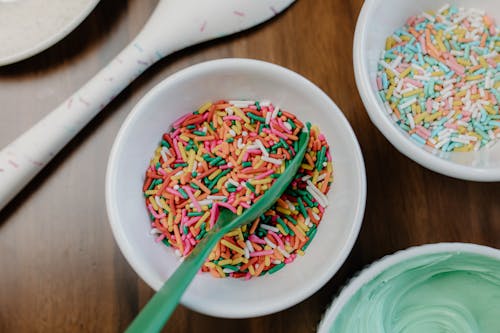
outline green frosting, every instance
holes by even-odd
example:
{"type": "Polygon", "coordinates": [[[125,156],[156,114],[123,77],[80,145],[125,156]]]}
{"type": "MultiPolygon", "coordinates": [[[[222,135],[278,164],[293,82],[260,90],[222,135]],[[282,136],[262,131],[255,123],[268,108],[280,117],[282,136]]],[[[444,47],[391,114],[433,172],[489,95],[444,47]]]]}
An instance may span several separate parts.
{"type": "Polygon", "coordinates": [[[500,333],[500,261],[487,256],[468,253],[449,252],[418,256],[396,264],[388,268],[356,292],[337,317],[330,331],[336,333],[483,333],[500,333]]]}

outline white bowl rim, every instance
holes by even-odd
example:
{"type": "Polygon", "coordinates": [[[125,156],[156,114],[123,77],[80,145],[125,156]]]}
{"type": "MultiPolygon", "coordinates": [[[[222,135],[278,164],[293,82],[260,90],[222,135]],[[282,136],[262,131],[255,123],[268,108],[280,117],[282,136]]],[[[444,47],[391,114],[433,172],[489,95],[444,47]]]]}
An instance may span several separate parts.
{"type": "Polygon", "coordinates": [[[441,242],[410,247],[385,256],[375,261],[359,272],[343,287],[338,295],[333,301],[324,315],[318,327],[317,333],[328,333],[336,318],[342,309],[356,292],[367,283],[385,270],[394,265],[405,260],[422,255],[427,254],[449,252],[462,252],[478,254],[494,258],[500,260],[500,250],[491,247],[471,243],[453,242],[441,242]]]}
{"type": "Polygon", "coordinates": [[[370,86],[369,73],[364,57],[363,46],[365,43],[367,31],[367,23],[372,11],[384,0],[366,0],[362,7],[356,26],[353,47],[353,58],[356,84],[361,97],[369,116],[371,120],[379,130],[394,147],[400,152],[421,165],[441,174],[460,179],[484,182],[500,181],[500,168],[476,168],[457,164],[430,153],[414,144],[400,131],[394,126],[393,121],[382,112],[378,103],[378,96],[376,96],[370,86]]]}
{"type": "Polygon", "coordinates": [[[190,309],[200,313],[217,317],[232,318],[247,318],[260,316],[278,312],[288,308],[304,300],[313,294],[326,284],[341,267],[350,253],[359,234],[364,215],[366,203],[366,170],[360,146],[353,130],[345,116],[342,112],[326,93],[308,79],[293,71],[279,65],[260,60],[244,58],[224,58],[202,62],[190,66],[174,73],[157,84],[142,97],[126,118],[117,134],[110,153],[106,174],[105,189],[105,195],[108,218],[115,240],[119,247],[121,252],[135,272],[142,279],[155,291],[162,287],[157,285],[143,273],[140,262],[131,243],[127,241],[125,232],[112,208],[112,193],[111,174],[118,151],[119,142],[146,101],[154,96],[166,86],[184,75],[196,71],[202,71],[209,67],[237,65],[248,66],[254,65],[263,66],[279,71],[284,75],[300,80],[305,85],[315,90],[331,107],[329,112],[335,112],[349,133],[349,138],[356,148],[355,155],[356,163],[361,171],[358,175],[359,189],[359,203],[355,208],[356,212],[349,237],[345,243],[337,261],[322,272],[318,272],[316,281],[296,289],[295,295],[286,298],[279,304],[262,304],[259,308],[245,309],[244,313],[235,309],[228,309],[229,312],[222,313],[203,306],[196,299],[183,296],[180,303],[190,309]]]}

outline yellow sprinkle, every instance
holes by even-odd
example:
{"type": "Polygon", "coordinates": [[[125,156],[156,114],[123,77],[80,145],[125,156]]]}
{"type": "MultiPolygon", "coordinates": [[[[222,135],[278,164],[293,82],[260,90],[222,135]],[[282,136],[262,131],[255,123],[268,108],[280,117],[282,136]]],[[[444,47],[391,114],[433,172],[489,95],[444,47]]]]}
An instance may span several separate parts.
{"type": "Polygon", "coordinates": [[[217,170],[213,172],[213,173],[208,176],[208,179],[211,180],[212,180],[222,172],[222,170],[221,169],[217,169],[217,170]]]}
{"type": "Polygon", "coordinates": [[[212,105],[212,103],[210,102],[208,102],[204,104],[198,109],[198,113],[201,114],[202,114],[208,110],[212,105]]]}
{"type": "Polygon", "coordinates": [[[255,276],[255,272],[253,266],[254,265],[249,265],[248,267],[249,273],[253,276],[255,276]]]}
{"type": "Polygon", "coordinates": [[[169,210],[167,205],[165,201],[162,197],[159,198],[160,204],[160,206],[164,209],[168,211],[169,210]]]}
{"type": "Polygon", "coordinates": [[[277,211],[287,215],[290,215],[291,213],[292,212],[288,209],[284,208],[280,206],[279,205],[276,209],[277,211]]]}
{"type": "Polygon", "coordinates": [[[467,152],[472,150],[474,146],[471,144],[469,144],[461,147],[457,147],[453,149],[453,151],[460,152],[467,152]]]}
{"type": "Polygon", "coordinates": [[[462,104],[463,103],[459,100],[457,101],[455,101],[451,104],[454,106],[461,106],[462,104]]]}
{"type": "Polygon", "coordinates": [[[311,180],[313,184],[316,184],[317,183],[317,179],[319,175],[319,174],[318,170],[314,170],[313,173],[312,178],[311,180]]]}
{"type": "Polygon", "coordinates": [[[411,91],[407,92],[403,94],[403,97],[408,97],[413,96],[419,94],[422,90],[420,87],[419,89],[415,89],[411,91]]]}
{"type": "Polygon", "coordinates": [[[317,207],[313,207],[312,210],[314,212],[318,214],[320,213],[319,209],[317,207]]]}
{"type": "Polygon", "coordinates": [[[299,249],[295,251],[297,252],[296,253],[301,256],[304,256],[305,253],[301,250],[299,249]]]}
{"type": "Polygon", "coordinates": [[[144,192],[146,195],[156,195],[158,191],[156,190],[148,190],[144,192]]]}
{"type": "Polygon", "coordinates": [[[479,80],[483,78],[484,76],[480,74],[481,75],[476,75],[466,76],[466,79],[465,77],[466,81],[468,81],[479,80]]]}
{"type": "Polygon", "coordinates": [[[489,65],[488,64],[482,56],[478,58],[479,62],[484,68],[488,69],[489,65]]]}
{"type": "Polygon", "coordinates": [[[244,238],[241,228],[239,228],[237,229],[238,233],[238,240],[240,240],[244,241],[244,238]]]}
{"type": "Polygon", "coordinates": [[[216,265],[215,268],[219,274],[221,278],[222,277],[225,277],[225,274],[220,266],[216,265]]]}
{"type": "Polygon", "coordinates": [[[497,113],[490,105],[485,105],[483,106],[484,108],[488,113],[493,115],[497,113]]]}
{"type": "Polygon", "coordinates": [[[182,158],[185,161],[187,161],[187,158],[186,153],[184,147],[181,142],[178,142],[178,147],[180,151],[182,158]]]}
{"type": "MultiPolygon", "coordinates": [[[[202,223],[205,222],[206,219],[210,216],[210,212],[208,210],[200,219],[196,224],[195,226],[195,230],[196,228],[200,228],[202,223]]],[[[169,216],[171,215],[173,214],[169,214],[169,216]]]]}
{"type": "Polygon", "coordinates": [[[391,49],[395,43],[395,40],[391,37],[393,36],[391,36],[386,39],[385,48],[386,52],[387,51],[391,49]]]}
{"type": "Polygon", "coordinates": [[[301,165],[300,167],[306,170],[310,170],[309,171],[313,170],[314,167],[307,164],[301,164],[301,165]]]}
{"type": "Polygon", "coordinates": [[[238,108],[236,107],[232,107],[232,109],[236,115],[237,115],[245,121],[246,124],[250,123],[250,119],[238,108]]]}
{"type": "Polygon", "coordinates": [[[470,61],[463,58],[458,58],[456,59],[458,63],[462,65],[468,67],[466,66],[470,66],[473,64],[470,61]]]}
{"type": "Polygon", "coordinates": [[[446,74],[442,71],[436,71],[438,72],[433,72],[431,75],[431,76],[436,77],[440,76],[444,76],[446,74]]]}
{"type": "Polygon", "coordinates": [[[273,179],[271,178],[265,178],[267,179],[255,180],[250,180],[250,184],[255,185],[261,184],[259,185],[266,184],[272,182],[273,179]]]}
{"type": "Polygon", "coordinates": [[[285,245],[285,250],[288,252],[290,252],[294,249],[289,245],[285,245]]]}
{"type": "Polygon", "coordinates": [[[232,261],[232,265],[236,265],[241,263],[245,264],[248,263],[248,259],[244,257],[240,257],[238,258],[237,258],[233,260],[232,261]]]}
{"type": "Polygon", "coordinates": [[[327,165],[327,170],[330,174],[333,170],[332,163],[330,162],[328,162],[327,165]]]}
{"type": "Polygon", "coordinates": [[[410,67],[408,67],[408,68],[399,74],[400,78],[404,78],[411,72],[412,68],[410,67]]]}
{"type": "Polygon", "coordinates": [[[153,196],[150,196],[148,199],[155,211],[158,211],[158,206],[153,196]]]}
{"type": "Polygon", "coordinates": [[[308,232],[309,231],[309,227],[308,227],[302,222],[298,221],[297,225],[305,232],[308,232]]]}
{"type": "Polygon", "coordinates": [[[276,226],[279,230],[281,234],[285,235],[285,236],[289,234],[285,231],[285,229],[280,225],[282,224],[277,224],[276,226]]]}
{"type": "Polygon", "coordinates": [[[209,268],[215,268],[216,265],[213,263],[208,261],[204,263],[204,267],[205,266],[209,268]]]}
{"type": "Polygon", "coordinates": [[[236,229],[230,232],[225,234],[226,237],[233,237],[238,235],[238,230],[240,229],[236,229]]]}
{"type": "MultiPolygon", "coordinates": [[[[242,213],[243,207],[242,206],[238,206],[237,211],[237,215],[241,215],[242,213]]],[[[247,195],[249,195],[248,193],[247,195]]]]}
{"type": "Polygon", "coordinates": [[[257,161],[254,167],[256,169],[260,168],[265,162],[264,159],[263,161],[259,155],[257,155],[254,160],[255,161],[257,161]]]}
{"type": "Polygon", "coordinates": [[[243,149],[239,155],[238,157],[237,164],[240,165],[241,165],[243,158],[243,157],[245,154],[247,149],[245,148],[243,148],[243,149]]]}
{"type": "Polygon", "coordinates": [[[388,90],[386,94],[386,99],[389,100],[391,98],[394,91],[395,87],[394,85],[391,85],[388,90]]]}
{"type": "Polygon", "coordinates": [[[270,265],[271,263],[270,258],[269,256],[265,256],[264,261],[264,263],[265,267],[271,266],[270,265]]]}
{"type": "Polygon", "coordinates": [[[406,35],[402,35],[401,37],[400,35],[400,39],[404,41],[408,41],[411,40],[412,37],[406,35]]]}
{"type": "Polygon", "coordinates": [[[417,115],[414,118],[414,120],[415,124],[419,124],[423,121],[426,116],[426,113],[421,113],[417,115]]]}
{"type": "Polygon", "coordinates": [[[391,81],[392,82],[395,76],[394,74],[391,70],[387,69],[385,69],[385,71],[388,77],[391,81]]]}
{"type": "Polygon", "coordinates": [[[222,266],[232,264],[232,259],[225,259],[218,262],[219,267],[220,266],[222,266]]]}
{"type": "Polygon", "coordinates": [[[169,213],[167,217],[167,220],[169,232],[171,232],[173,229],[173,223],[174,215],[173,213],[169,213]]]}

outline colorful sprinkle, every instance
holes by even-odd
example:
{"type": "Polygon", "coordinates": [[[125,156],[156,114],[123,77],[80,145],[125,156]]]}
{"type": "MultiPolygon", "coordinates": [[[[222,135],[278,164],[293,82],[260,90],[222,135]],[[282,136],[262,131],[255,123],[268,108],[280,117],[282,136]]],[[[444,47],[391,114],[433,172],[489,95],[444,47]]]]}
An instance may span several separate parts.
{"type": "Polygon", "coordinates": [[[186,256],[215,224],[220,208],[224,207],[239,215],[256,202],[265,191],[271,187],[293,157],[298,147],[298,133],[303,130],[310,131],[310,140],[301,168],[288,188],[271,209],[254,221],[225,235],[211,253],[201,270],[217,277],[249,278],[278,271],[286,264],[293,262],[297,255],[302,255],[314,236],[328,202],[327,193],[333,180],[333,171],[328,144],[318,128],[309,124],[307,128],[293,115],[267,101],[223,100],[212,103],[207,103],[191,114],[186,115],[174,122],[172,131],[163,135],[147,170],[143,188],[147,210],[151,219],[152,233],[157,241],[175,249],[177,256],[186,256]]]}
{"type": "Polygon", "coordinates": [[[400,128],[410,135],[410,139],[422,146],[426,145],[447,152],[457,152],[476,151],[483,147],[491,147],[500,137],[499,109],[500,93],[500,30],[492,18],[480,10],[457,8],[446,4],[436,12],[426,12],[409,18],[405,26],[395,31],[386,41],[386,47],[378,64],[378,73],[376,83],[387,112],[400,128]]]}

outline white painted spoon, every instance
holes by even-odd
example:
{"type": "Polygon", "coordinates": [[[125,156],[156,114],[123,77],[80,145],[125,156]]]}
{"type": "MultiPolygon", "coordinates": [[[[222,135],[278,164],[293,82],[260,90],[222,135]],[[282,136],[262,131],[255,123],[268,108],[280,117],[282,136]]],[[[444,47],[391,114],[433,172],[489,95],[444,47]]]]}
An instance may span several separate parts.
{"type": "Polygon", "coordinates": [[[267,20],[288,7],[295,0],[160,0],[151,17],[137,37],[112,61],[87,83],[58,107],[0,152],[0,210],[97,114],[120,92],[152,64],[165,56],[183,48],[205,41],[224,36],[250,28],[267,20]]]}

